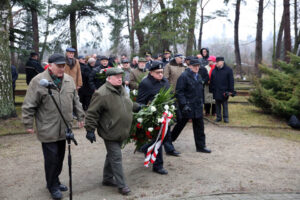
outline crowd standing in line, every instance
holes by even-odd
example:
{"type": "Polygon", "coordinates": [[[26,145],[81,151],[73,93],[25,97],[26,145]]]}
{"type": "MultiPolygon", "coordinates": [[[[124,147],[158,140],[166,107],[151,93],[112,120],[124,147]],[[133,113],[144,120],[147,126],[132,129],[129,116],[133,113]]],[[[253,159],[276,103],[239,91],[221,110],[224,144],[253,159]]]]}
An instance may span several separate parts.
{"type": "MultiPolygon", "coordinates": [[[[91,143],[96,142],[95,129],[104,141],[107,151],[103,174],[102,185],[117,187],[119,192],[124,195],[130,192],[123,173],[121,147],[122,142],[128,137],[133,115],[133,111],[137,112],[142,106],[146,106],[162,88],[167,89],[171,87],[176,99],[176,123],[174,127],[169,127],[167,135],[164,141],[164,147],[167,155],[178,157],[181,153],[174,148],[172,142],[176,140],[189,120],[192,120],[196,151],[203,153],[212,153],[206,146],[206,139],[203,120],[203,110],[206,115],[216,115],[216,122],[220,122],[223,118],[224,122],[229,123],[228,106],[228,97],[234,94],[234,83],[232,69],[226,65],[224,57],[210,56],[208,48],[202,48],[199,54],[185,57],[181,54],[176,54],[172,58],[172,52],[167,49],[161,54],[152,56],[151,52],[145,52],[145,57],[133,57],[131,63],[126,54],[122,54],[120,59],[114,55],[107,57],[103,55],[78,56],[78,60],[74,56],[77,50],[67,47],[65,56],[61,54],[54,54],[49,57],[48,64],[44,70],[39,63],[37,53],[31,53],[29,60],[26,64],[26,80],[29,85],[22,108],[23,120],[28,132],[33,133],[33,120],[36,119],[37,137],[41,142],[44,155],[46,180],[48,189],[54,199],[62,198],[62,192],[69,189],[60,182],[58,177],[61,171],[64,157],[65,145],[64,125],[54,110],[54,105],[47,93],[47,89],[39,85],[39,80],[45,78],[55,84],[57,89],[54,93],[55,98],[61,102],[60,106],[70,125],[74,115],[77,119],[80,127],[84,126],[83,120],[86,113],[85,126],[87,132],[86,137],[91,143]],[[132,102],[128,95],[131,90],[138,90],[136,102],[132,102]],[[220,113],[223,106],[223,117],[220,113]]],[[[164,175],[169,173],[163,165],[163,150],[160,146],[153,168],[153,172],[164,175]]],[[[143,146],[139,151],[146,153],[147,149],[152,143],[143,146]]],[[[15,78],[15,70],[12,74],[15,78]]]]}

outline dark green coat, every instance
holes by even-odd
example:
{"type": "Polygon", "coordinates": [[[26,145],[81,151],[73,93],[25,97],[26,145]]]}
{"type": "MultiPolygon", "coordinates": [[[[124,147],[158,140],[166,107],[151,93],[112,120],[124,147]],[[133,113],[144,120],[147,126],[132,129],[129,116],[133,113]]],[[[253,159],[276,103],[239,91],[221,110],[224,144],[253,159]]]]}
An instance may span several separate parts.
{"type": "Polygon", "coordinates": [[[93,96],[86,115],[85,123],[85,127],[87,131],[94,131],[96,128],[100,138],[101,136],[104,140],[115,141],[122,141],[129,137],[129,134],[132,122],[133,116],[133,103],[127,94],[123,86],[120,87],[120,90],[117,89],[108,82],[107,82],[102,86],[95,92],[93,96]]]}

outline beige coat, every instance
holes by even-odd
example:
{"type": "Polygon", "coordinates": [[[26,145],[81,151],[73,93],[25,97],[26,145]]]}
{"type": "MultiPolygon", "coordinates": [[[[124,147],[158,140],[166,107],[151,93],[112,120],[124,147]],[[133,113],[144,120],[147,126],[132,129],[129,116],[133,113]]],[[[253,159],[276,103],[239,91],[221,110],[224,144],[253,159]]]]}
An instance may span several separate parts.
{"type": "Polygon", "coordinates": [[[66,64],[65,67],[65,73],[71,76],[73,79],[75,83],[76,87],[81,87],[82,85],[82,77],[81,72],[80,65],[78,60],[76,60],[76,64],[75,65],[72,69],[72,70],[69,68],[71,67],[66,64]]]}
{"type": "Polygon", "coordinates": [[[181,65],[183,64],[178,65],[175,60],[174,58],[173,60],[169,61],[171,62],[167,64],[164,69],[164,77],[167,78],[172,88],[172,92],[173,90],[175,93],[177,80],[181,74],[185,71],[186,67],[187,66],[181,65]]]}
{"type": "MultiPolygon", "coordinates": [[[[52,79],[49,74],[48,69],[33,78],[30,83],[22,106],[22,119],[26,129],[33,129],[34,119],[37,131],[37,135],[38,139],[42,142],[53,142],[63,140],[65,139],[65,131],[66,127],[53,101],[48,93],[48,89],[39,85],[40,79],[46,79],[52,82],[52,79]]],[[[77,116],[79,121],[83,121],[84,115],[82,108],[75,86],[74,82],[71,76],[64,74],[61,90],[60,91],[52,89],[52,93],[60,108],[66,120],[69,124],[71,126],[73,118],[73,111],[77,116]]]]}

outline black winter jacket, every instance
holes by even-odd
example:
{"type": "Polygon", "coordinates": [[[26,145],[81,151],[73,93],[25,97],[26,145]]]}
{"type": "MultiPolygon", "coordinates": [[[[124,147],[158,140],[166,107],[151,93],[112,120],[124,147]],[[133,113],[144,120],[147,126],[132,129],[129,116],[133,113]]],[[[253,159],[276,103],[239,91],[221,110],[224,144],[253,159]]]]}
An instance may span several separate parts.
{"type": "Polygon", "coordinates": [[[91,89],[89,83],[89,76],[91,73],[93,69],[89,64],[87,65],[80,63],[81,72],[83,85],[82,86],[79,90],[79,93],[85,95],[92,95],[94,91],[94,90],[91,89]]]}
{"type": "Polygon", "coordinates": [[[106,78],[101,79],[97,78],[97,73],[98,73],[103,69],[108,68],[106,67],[105,67],[101,65],[97,67],[94,67],[91,71],[89,75],[89,85],[90,89],[94,92],[95,91],[99,88],[106,82],[106,78]]]}
{"type": "Polygon", "coordinates": [[[224,65],[220,70],[217,66],[212,72],[211,77],[210,88],[210,92],[213,93],[213,98],[216,100],[221,101],[225,101],[229,98],[224,96],[224,93],[229,92],[233,92],[234,90],[234,83],[233,72],[231,68],[229,67],[224,63],[224,65]]]}
{"type": "Polygon", "coordinates": [[[137,103],[143,104],[147,105],[149,102],[153,100],[155,95],[158,93],[159,93],[160,89],[164,87],[165,89],[169,89],[170,86],[168,80],[165,78],[164,78],[160,81],[159,81],[154,78],[149,74],[148,75],[148,76],[142,80],[140,84],[139,85],[138,92],[137,103]]]}
{"type": "Polygon", "coordinates": [[[203,89],[202,78],[198,74],[198,78],[199,79],[195,80],[195,74],[191,69],[187,68],[181,75],[178,79],[176,86],[176,97],[178,101],[179,105],[179,109],[181,110],[182,116],[184,118],[201,118],[203,113],[203,89]],[[187,113],[182,112],[184,106],[188,105],[191,109],[191,112],[187,113]]]}
{"type": "Polygon", "coordinates": [[[39,60],[37,60],[30,58],[29,59],[26,64],[25,68],[26,74],[26,82],[28,86],[30,82],[33,77],[34,77],[38,74],[44,71],[44,70],[38,61],[39,60]]]}

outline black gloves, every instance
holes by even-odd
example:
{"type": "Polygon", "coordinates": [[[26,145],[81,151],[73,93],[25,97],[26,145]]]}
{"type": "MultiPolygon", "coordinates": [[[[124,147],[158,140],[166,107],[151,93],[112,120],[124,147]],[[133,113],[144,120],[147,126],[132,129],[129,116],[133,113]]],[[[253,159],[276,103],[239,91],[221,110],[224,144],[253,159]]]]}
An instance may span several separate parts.
{"type": "Polygon", "coordinates": [[[94,132],[92,131],[87,131],[86,137],[92,144],[94,140],[95,143],[96,142],[96,138],[94,132]]]}
{"type": "Polygon", "coordinates": [[[192,111],[191,108],[187,105],[185,105],[182,111],[184,113],[188,113],[192,111]]]}

